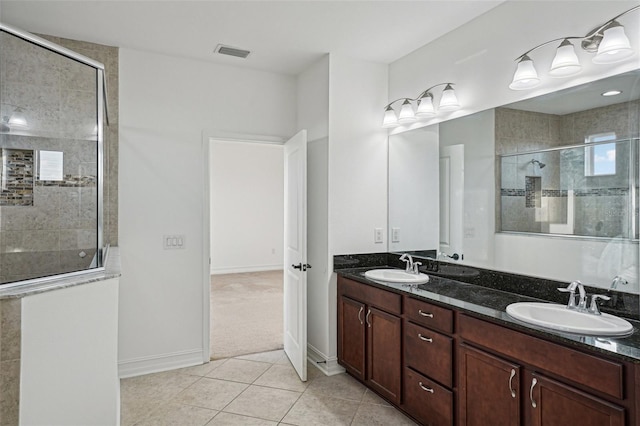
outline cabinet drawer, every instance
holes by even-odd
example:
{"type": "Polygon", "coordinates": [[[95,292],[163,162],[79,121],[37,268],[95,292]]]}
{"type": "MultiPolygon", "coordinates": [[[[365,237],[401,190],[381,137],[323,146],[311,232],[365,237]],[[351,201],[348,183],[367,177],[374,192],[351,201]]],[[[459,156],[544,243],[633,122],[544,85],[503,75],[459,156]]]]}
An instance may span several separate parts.
{"type": "Polygon", "coordinates": [[[402,311],[402,296],[398,294],[354,281],[338,276],[338,293],[344,295],[393,314],[401,315],[402,311]]]}
{"type": "Polygon", "coordinates": [[[452,387],[452,355],[453,341],[451,338],[426,328],[405,321],[404,336],[405,360],[406,365],[436,381],[450,388],[452,387]]]}
{"type": "Polygon", "coordinates": [[[507,356],[520,362],[554,374],[574,382],[619,399],[624,399],[624,366],[619,363],[581,352],[535,337],[475,318],[463,314],[459,316],[458,330],[459,336],[469,342],[473,342],[507,356]]]}
{"type": "Polygon", "coordinates": [[[406,298],[405,303],[405,313],[408,319],[421,325],[447,333],[453,333],[453,313],[451,310],[444,308],[419,300],[411,298],[406,298]]]}
{"type": "Polygon", "coordinates": [[[451,426],[453,423],[453,393],[447,389],[432,381],[407,367],[405,367],[404,382],[404,407],[406,411],[422,424],[433,426],[451,426]]]}

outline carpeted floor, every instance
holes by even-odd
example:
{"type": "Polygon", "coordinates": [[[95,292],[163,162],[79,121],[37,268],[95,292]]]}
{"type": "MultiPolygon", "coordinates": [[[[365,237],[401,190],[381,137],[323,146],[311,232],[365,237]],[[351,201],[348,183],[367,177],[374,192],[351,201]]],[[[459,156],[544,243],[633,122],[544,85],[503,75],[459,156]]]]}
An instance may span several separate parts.
{"type": "Polygon", "coordinates": [[[283,348],[283,271],[271,271],[217,275],[211,275],[211,358],[216,359],[279,349],[283,348]]]}

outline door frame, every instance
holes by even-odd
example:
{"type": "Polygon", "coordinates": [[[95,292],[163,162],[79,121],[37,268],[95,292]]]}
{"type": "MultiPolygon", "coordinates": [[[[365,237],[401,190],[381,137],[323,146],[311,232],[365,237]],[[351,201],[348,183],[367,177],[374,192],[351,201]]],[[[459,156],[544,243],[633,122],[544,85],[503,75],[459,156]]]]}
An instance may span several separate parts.
{"type": "Polygon", "coordinates": [[[210,278],[211,274],[210,270],[211,256],[210,250],[211,244],[210,214],[211,208],[210,189],[210,176],[211,176],[209,156],[211,151],[211,145],[215,142],[228,142],[270,144],[283,145],[288,138],[273,136],[253,134],[246,134],[208,130],[203,130],[202,135],[202,144],[201,148],[202,156],[203,193],[202,216],[203,235],[202,242],[202,293],[203,297],[202,306],[202,317],[203,321],[202,334],[202,359],[203,363],[209,363],[211,354],[210,349],[211,340],[210,335],[211,331],[210,326],[211,322],[210,302],[211,298],[210,283],[210,278]]]}

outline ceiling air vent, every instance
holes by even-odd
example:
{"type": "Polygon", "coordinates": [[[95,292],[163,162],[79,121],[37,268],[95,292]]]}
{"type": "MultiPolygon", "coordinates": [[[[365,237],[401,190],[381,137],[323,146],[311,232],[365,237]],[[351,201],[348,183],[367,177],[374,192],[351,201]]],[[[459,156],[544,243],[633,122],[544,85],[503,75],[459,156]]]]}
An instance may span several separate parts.
{"type": "Polygon", "coordinates": [[[236,57],[243,58],[243,59],[249,57],[250,51],[229,46],[218,44],[215,50],[215,53],[232,56],[236,57]]]}

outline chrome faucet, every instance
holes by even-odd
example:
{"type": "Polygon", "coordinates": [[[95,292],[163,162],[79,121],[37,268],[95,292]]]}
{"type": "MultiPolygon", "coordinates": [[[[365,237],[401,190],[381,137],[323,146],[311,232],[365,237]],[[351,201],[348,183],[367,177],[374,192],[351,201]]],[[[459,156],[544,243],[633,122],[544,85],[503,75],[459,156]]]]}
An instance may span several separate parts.
{"type": "Polygon", "coordinates": [[[413,273],[413,269],[414,265],[413,259],[411,255],[407,253],[403,253],[399,260],[405,262],[406,266],[405,271],[408,273],[413,273]]]}
{"type": "Polygon", "coordinates": [[[571,282],[567,288],[558,288],[559,291],[564,292],[570,292],[570,297],[567,306],[568,309],[575,309],[579,311],[586,311],[587,297],[585,289],[580,281],[576,280],[576,281],[571,282]],[[575,296],[576,288],[579,293],[579,302],[576,306],[575,296]]]}
{"type": "Polygon", "coordinates": [[[406,266],[405,271],[408,273],[414,274],[418,274],[420,273],[418,267],[423,264],[420,262],[414,262],[412,256],[407,253],[405,253],[400,257],[400,261],[402,261],[406,262],[406,266]]]}
{"type": "Polygon", "coordinates": [[[622,277],[618,275],[614,277],[610,287],[610,290],[614,290],[616,289],[618,284],[621,283],[624,285],[628,285],[628,281],[626,280],[622,277]]]}

